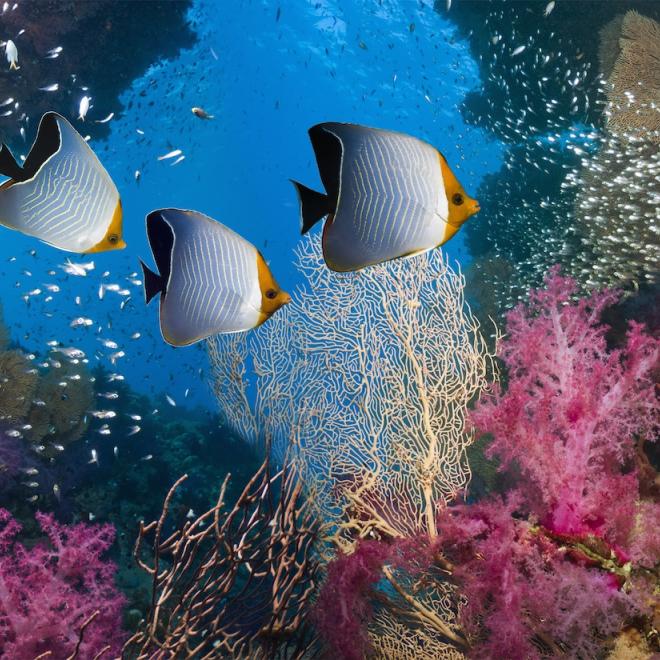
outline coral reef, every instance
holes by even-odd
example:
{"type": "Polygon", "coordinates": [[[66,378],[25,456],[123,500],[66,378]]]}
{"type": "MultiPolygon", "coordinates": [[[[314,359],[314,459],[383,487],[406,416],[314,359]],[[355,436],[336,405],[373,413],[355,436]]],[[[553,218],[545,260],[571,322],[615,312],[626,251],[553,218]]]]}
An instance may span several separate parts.
{"type": "Polygon", "coordinates": [[[86,431],[88,424],[87,414],[94,406],[94,392],[93,379],[84,364],[71,361],[59,354],[55,353],[50,356],[50,369],[39,378],[32,406],[27,414],[27,420],[31,427],[26,434],[27,439],[35,445],[41,444],[45,447],[42,451],[44,456],[52,456],[63,450],[54,447],[55,444],[64,447],[80,438],[86,431]]]}
{"type": "Polygon", "coordinates": [[[0,654],[16,660],[31,660],[47,652],[53,657],[94,657],[100,653],[117,654],[125,637],[121,630],[120,618],[124,600],[114,586],[113,579],[116,567],[101,557],[113,542],[114,531],[110,525],[96,526],[81,524],[73,526],[59,525],[50,514],[37,514],[38,523],[48,540],[28,548],[16,539],[21,527],[6,509],[0,509],[0,654]]]}
{"type": "Polygon", "coordinates": [[[319,517],[328,522],[333,544],[346,550],[359,538],[372,534],[406,538],[423,532],[435,536],[435,512],[439,502],[452,499],[470,480],[465,451],[473,438],[463,432],[467,405],[481,391],[493,369],[492,359],[477,323],[463,297],[464,277],[452,270],[440,251],[362,271],[356,276],[331,273],[324,264],[318,237],[300,243],[299,267],[309,287],[258,332],[248,349],[245,337],[219,337],[208,344],[215,371],[214,390],[221,408],[236,430],[250,438],[256,428],[276,446],[293,450],[310,497],[319,508],[319,517]],[[246,409],[247,381],[241,365],[250,354],[258,377],[255,410],[246,409]]]}
{"type": "Polygon", "coordinates": [[[301,474],[308,499],[323,527],[319,549],[324,560],[331,560],[326,594],[341,593],[341,597],[321,596],[321,610],[328,613],[322,624],[337,652],[345,653],[353,636],[355,648],[390,648],[397,643],[390,636],[396,624],[403,621],[411,647],[422,646],[432,657],[455,657],[464,640],[456,629],[456,608],[450,585],[441,579],[416,584],[419,572],[428,577],[435,569],[400,560],[399,551],[404,547],[414,548],[420,563],[437,535],[436,518],[438,507],[450,500],[470,481],[465,452],[474,437],[465,431],[466,409],[496,371],[477,322],[463,299],[464,278],[451,269],[440,250],[347,275],[331,273],[324,265],[318,236],[301,242],[298,264],[309,286],[248,340],[244,337],[219,337],[208,343],[215,374],[214,391],[229,422],[253,442],[273,441],[276,459],[285,454],[283,446],[301,474]],[[257,374],[255,408],[247,406],[249,361],[257,374]],[[379,603],[378,608],[368,606],[365,597],[379,603]]]}
{"type": "Polygon", "coordinates": [[[290,466],[272,473],[267,458],[232,504],[226,500],[229,475],[225,478],[214,506],[206,512],[187,521],[180,527],[166,533],[169,509],[173,495],[186,476],[180,478],[167,495],[160,518],[148,524],[141,524],[135,555],[141,567],[152,579],[152,591],[149,615],[123,649],[123,657],[168,658],[172,657],[291,658],[308,657],[315,645],[315,636],[308,622],[309,605],[315,591],[317,563],[312,550],[317,530],[296,474],[290,466]],[[149,558],[145,552],[147,543],[151,550],[149,558]]]}
{"type": "Polygon", "coordinates": [[[479,430],[493,435],[486,454],[499,459],[515,484],[503,499],[494,496],[477,504],[448,507],[440,514],[440,544],[445,557],[453,564],[452,579],[457,581],[468,600],[459,617],[470,639],[475,657],[536,657],[542,653],[570,653],[580,657],[596,657],[607,639],[635,616],[644,615],[650,626],[654,590],[658,586],[657,562],[660,555],[660,535],[654,522],[660,515],[660,502],[641,498],[638,439],[656,440],[659,421],[653,374],[660,361],[660,342],[645,333],[641,325],[631,321],[624,347],[612,349],[606,345],[607,326],[599,322],[604,309],[620,295],[606,290],[569,304],[578,290],[575,281],[560,277],[555,268],[546,279],[546,289],[531,292],[529,300],[507,314],[507,335],[500,352],[508,373],[508,389],[496,388],[493,396],[481,398],[470,418],[479,430]]]}
{"type": "MultiPolygon", "coordinates": [[[[10,71],[4,64],[0,71],[0,82],[5,90],[9,90],[16,104],[0,118],[0,140],[19,146],[19,126],[26,126],[27,138],[35,131],[40,115],[49,110],[55,110],[68,117],[76,117],[79,101],[85,93],[83,86],[88,86],[98,113],[91,111],[89,119],[100,119],[113,110],[116,115],[121,109],[118,97],[134,80],[161,58],[174,56],[182,49],[193,45],[195,36],[185,19],[191,2],[187,0],[141,3],[137,5],[129,0],[71,0],[64,2],[49,1],[18,3],[2,14],[4,39],[11,35],[18,49],[20,69],[10,71]],[[39,88],[58,82],[59,88],[54,92],[45,92],[39,88]],[[54,48],[62,48],[57,57],[48,56],[54,48]]],[[[108,136],[109,125],[87,121],[84,130],[95,138],[108,136]]]]}

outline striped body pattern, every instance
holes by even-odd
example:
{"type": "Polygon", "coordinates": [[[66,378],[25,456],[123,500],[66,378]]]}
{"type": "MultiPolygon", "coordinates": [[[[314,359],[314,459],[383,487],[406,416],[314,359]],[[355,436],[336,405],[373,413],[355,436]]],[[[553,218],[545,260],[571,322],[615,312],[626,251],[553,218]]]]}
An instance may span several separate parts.
{"type": "Polygon", "coordinates": [[[60,135],[60,148],[46,161],[31,179],[15,183],[3,190],[0,205],[0,218],[3,223],[63,250],[78,252],[83,252],[92,248],[103,240],[119,202],[119,194],[112,180],[93,152],[77,132],[63,118],[58,118],[57,123],[60,135]]]}
{"type": "Polygon", "coordinates": [[[413,137],[389,131],[368,129],[360,126],[345,124],[327,124],[322,127],[341,141],[342,151],[340,182],[340,192],[334,217],[324,233],[324,252],[329,261],[342,270],[365,266],[365,255],[369,255],[370,263],[378,263],[404,255],[414,254],[436,247],[444,241],[448,206],[440,163],[440,154],[432,146],[413,137]]]}
{"type": "Polygon", "coordinates": [[[168,210],[162,213],[163,220],[169,224],[175,237],[171,255],[172,268],[166,287],[166,294],[161,301],[161,326],[165,340],[178,345],[191,343],[216,332],[239,332],[259,325],[261,300],[257,268],[257,252],[253,245],[222,224],[196,212],[194,222],[185,211],[168,210]]]}

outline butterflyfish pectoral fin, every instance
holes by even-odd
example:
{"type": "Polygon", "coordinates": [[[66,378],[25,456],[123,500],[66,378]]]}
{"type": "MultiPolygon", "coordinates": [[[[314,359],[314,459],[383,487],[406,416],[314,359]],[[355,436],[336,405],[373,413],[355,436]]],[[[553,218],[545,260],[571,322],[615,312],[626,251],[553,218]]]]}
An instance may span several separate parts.
{"type": "Polygon", "coordinates": [[[154,272],[146,266],[142,260],[139,261],[143,272],[145,299],[147,305],[153,297],[160,293],[165,293],[166,283],[162,276],[154,272]]]}
{"type": "Polygon", "coordinates": [[[291,180],[296,190],[298,196],[300,207],[301,229],[301,234],[305,234],[321,219],[330,213],[329,202],[328,196],[322,193],[317,192],[298,182],[291,180]]]}

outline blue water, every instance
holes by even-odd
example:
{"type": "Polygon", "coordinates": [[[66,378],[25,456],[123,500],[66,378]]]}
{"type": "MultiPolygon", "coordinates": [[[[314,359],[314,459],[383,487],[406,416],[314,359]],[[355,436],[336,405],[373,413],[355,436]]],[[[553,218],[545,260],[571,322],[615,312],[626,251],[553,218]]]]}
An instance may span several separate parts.
{"type": "MultiPolygon", "coordinates": [[[[163,342],[158,328],[157,301],[145,308],[141,288],[125,279],[139,271],[138,257],[152,264],[145,234],[144,215],[152,209],[170,206],[200,210],[237,230],[262,250],[281,286],[292,291],[300,279],[294,266],[294,249],[299,238],[297,199],[288,178],[319,186],[317,170],[306,130],[320,121],[347,121],[407,132],[429,141],[442,151],[468,193],[474,195],[483,176],[500,168],[501,147],[480,130],[464,124],[457,108],[467,93],[480,84],[475,63],[451,23],[428,2],[266,2],[257,0],[231,3],[198,1],[189,14],[200,37],[196,46],[174,60],[161,62],[132,84],[121,99],[128,110],[112,120],[109,140],[90,142],[119,187],[124,207],[126,250],[84,258],[63,253],[17,233],[2,230],[3,254],[17,257],[11,262],[4,259],[4,312],[14,339],[27,349],[45,355],[51,339],[84,349],[91,364],[99,361],[111,371],[123,375],[134,389],[155,395],[164,406],[166,392],[179,404],[200,405],[214,410],[203,343],[184,349],[173,349],[163,342]],[[94,260],[95,268],[86,278],[67,276],[57,267],[69,257],[75,262],[94,260]],[[129,302],[121,309],[125,297],[109,290],[101,301],[97,293],[101,283],[116,283],[131,290],[129,302]],[[111,364],[108,356],[116,351],[104,348],[97,338],[114,340],[126,354],[111,364]],[[186,158],[176,165],[156,158],[174,149],[181,149],[186,158]],[[70,329],[72,318],[91,317],[94,326],[70,329]],[[62,288],[48,303],[43,284],[55,282],[62,288]],[[190,112],[197,105],[216,117],[204,122],[190,112]],[[43,289],[26,303],[22,297],[37,288],[43,289]]],[[[450,257],[465,266],[469,259],[460,236],[446,246],[450,257]]],[[[118,108],[92,106],[87,122],[103,118],[118,108]]],[[[85,124],[71,117],[75,126],[85,136],[85,124]]],[[[95,99],[93,82],[87,94],[95,99]]]]}

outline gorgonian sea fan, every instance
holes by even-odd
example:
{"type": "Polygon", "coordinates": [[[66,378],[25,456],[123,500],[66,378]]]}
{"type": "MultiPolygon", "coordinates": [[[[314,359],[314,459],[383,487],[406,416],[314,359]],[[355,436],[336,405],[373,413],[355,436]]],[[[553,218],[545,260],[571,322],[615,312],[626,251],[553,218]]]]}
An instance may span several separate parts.
{"type": "Polygon", "coordinates": [[[125,636],[121,629],[121,614],[125,600],[113,583],[117,565],[101,558],[114,541],[114,528],[110,525],[63,525],[55,521],[52,514],[36,513],[37,520],[48,540],[29,548],[15,539],[22,527],[6,509],[0,509],[0,655],[15,660],[31,660],[43,653],[50,652],[49,658],[67,658],[73,654],[79,642],[78,657],[92,658],[105,649],[108,657],[117,657],[125,636]],[[84,625],[95,612],[94,620],[84,625]]]}

